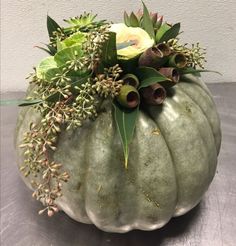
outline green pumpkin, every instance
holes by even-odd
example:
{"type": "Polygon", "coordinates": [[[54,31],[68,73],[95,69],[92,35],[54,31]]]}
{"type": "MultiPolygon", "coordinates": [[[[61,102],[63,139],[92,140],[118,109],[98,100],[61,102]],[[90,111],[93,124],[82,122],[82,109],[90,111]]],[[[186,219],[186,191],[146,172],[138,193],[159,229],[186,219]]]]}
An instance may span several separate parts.
{"type": "MultiPolygon", "coordinates": [[[[140,112],[137,122],[133,140],[130,147],[128,170],[125,170],[122,146],[112,115],[112,108],[110,104],[104,105],[104,109],[95,121],[87,121],[82,127],[72,131],[62,131],[59,138],[57,149],[54,154],[53,158],[63,164],[64,169],[70,173],[70,179],[68,183],[63,184],[63,196],[57,200],[58,206],[73,219],[85,223],[92,223],[102,230],[112,232],[126,232],[133,229],[150,230],[162,227],[174,216],[183,215],[197,205],[208,188],[215,174],[221,139],[220,121],[211,95],[204,83],[190,74],[184,77],[180,83],[168,90],[168,96],[162,106],[151,106],[140,112]]],[[[21,164],[23,160],[23,151],[18,147],[23,138],[23,133],[29,130],[29,122],[40,120],[40,117],[31,106],[23,109],[19,115],[16,136],[16,143],[18,155],[18,163],[21,164]]],[[[26,184],[31,188],[30,179],[23,177],[26,184]]]]}

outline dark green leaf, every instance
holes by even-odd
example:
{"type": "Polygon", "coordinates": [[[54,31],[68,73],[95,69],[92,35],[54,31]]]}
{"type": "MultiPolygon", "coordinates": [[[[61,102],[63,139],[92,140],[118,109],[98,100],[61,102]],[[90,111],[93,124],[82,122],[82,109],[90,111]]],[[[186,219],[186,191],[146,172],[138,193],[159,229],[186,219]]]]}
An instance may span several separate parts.
{"type": "Polygon", "coordinates": [[[160,43],[165,42],[167,42],[169,40],[177,37],[180,31],[180,23],[176,23],[178,24],[173,25],[170,29],[165,32],[158,42],[160,43]]]}
{"type": "Polygon", "coordinates": [[[102,59],[103,63],[107,66],[112,66],[116,64],[117,62],[117,57],[116,40],[116,33],[112,32],[109,33],[109,38],[104,44],[102,50],[102,59]]]}
{"type": "Polygon", "coordinates": [[[117,50],[123,49],[130,46],[134,45],[136,43],[133,41],[127,41],[129,42],[117,43],[116,46],[117,50]]]}
{"type": "Polygon", "coordinates": [[[138,76],[140,83],[139,89],[145,87],[150,86],[150,85],[165,81],[171,81],[170,79],[166,77],[161,74],[156,70],[154,68],[148,67],[139,67],[136,71],[136,75],[138,76]]]}
{"type": "Polygon", "coordinates": [[[53,57],[57,52],[57,49],[51,45],[45,44],[51,53],[53,57]]]}
{"type": "Polygon", "coordinates": [[[50,55],[53,55],[50,50],[47,49],[43,47],[37,46],[35,46],[35,47],[40,49],[46,52],[50,55]]]}
{"type": "Polygon", "coordinates": [[[54,31],[57,31],[58,27],[60,30],[60,26],[49,16],[47,16],[47,27],[49,36],[51,39],[54,35],[53,34],[54,31]]]}
{"type": "Polygon", "coordinates": [[[152,20],[150,16],[149,12],[145,4],[144,3],[143,1],[143,18],[142,25],[144,29],[149,34],[151,38],[155,39],[155,34],[153,25],[152,20]]]}
{"type": "Polygon", "coordinates": [[[58,68],[60,67],[55,67],[57,68],[52,68],[47,70],[44,75],[43,79],[48,82],[49,82],[56,77],[57,74],[62,74],[62,67],[58,68]]]}
{"type": "Polygon", "coordinates": [[[41,103],[44,101],[41,99],[34,99],[32,100],[24,100],[20,101],[18,106],[23,106],[21,107],[25,106],[29,106],[41,103]]]}
{"type": "Polygon", "coordinates": [[[137,56],[127,60],[122,59],[120,60],[119,61],[120,66],[121,66],[124,73],[133,73],[138,66],[138,62],[140,55],[137,56]]]}
{"type": "Polygon", "coordinates": [[[42,102],[42,100],[37,100],[39,99],[33,100],[29,100],[13,99],[9,99],[5,100],[0,100],[0,105],[3,106],[9,106],[14,105],[23,106],[27,106],[35,104],[42,102]]]}
{"type": "Polygon", "coordinates": [[[62,96],[60,92],[55,92],[55,93],[49,96],[45,99],[45,101],[50,102],[55,102],[60,101],[61,96],[62,96]]]}
{"type": "Polygon", "coordinates": [[[191,67],[183,69],[181,69],[179,71],[182,75],[187,74],[196,74],[204,72],[210,72],[218,74],[222,76],[223,76],[220,72],[211,70],[197,69],[195,69],[191,67]]]}
{"type": "Polygon", "coordinates": [[[134,13],[132,12],[130,16],[130,26],[133,27],[139,27],[139,23],[138,19],[134,13]]]}
{"type": "Polygon", "coordinates": [[[156,42],[160,42],[159,41],[162,37],[171,27],[169,24],[165,23],[164,24],[160,26],[156,34],[156,38],[155,36],[156,40],[156,42]]]}
{"type": "Polygon", "coordinates": [[[129,144],[131,143],[133,137],[137,116],[138,118],[139,109],[138,107],[132,110],[128,110],[121,108],[118,104],[114,103],[113,102],[114,112],[114,119],[116,123],[119,134],[120,135],[123,147],[124,154],[125,160],[125,166],[126,170],[128,166],[129,148],[129,144]]]}
{"type": "Polygon", "coordinates": [[[126,11],[124,13],[124,23],[128,26],[130,26],[130,19],[126,11]]]}
{"type": "Polygon", "coordinates": [[[79,78],[71,84],[72,86],[72,88],[76,86],[79,86],[87,82],[90,77],[92,76],[92,72],[88,73],[86,73],[80,76],[80,78],[79,78]]]}

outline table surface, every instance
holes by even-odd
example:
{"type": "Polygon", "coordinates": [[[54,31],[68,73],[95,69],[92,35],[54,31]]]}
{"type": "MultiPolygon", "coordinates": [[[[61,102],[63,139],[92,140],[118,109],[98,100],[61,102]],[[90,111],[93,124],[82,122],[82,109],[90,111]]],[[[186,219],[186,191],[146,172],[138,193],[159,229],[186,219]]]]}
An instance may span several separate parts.
{"type": "MultiPolygon", "coordinates": [[[[1,246],[29,246],[33,245],[37,246],[44,245],[68,246],[72,245],[81,246],[144,246],[169,245],[173,246],[177,245],[200,246],[232,246],[236,245],[236,130],[236,83],[227,83],[223,84],[208,84],[213,95],[221,118],[222,124],[223,139],[216,176],[200,204],[189,213],[181,217],[172,219],[164,228],[150,232],[140,231],[134,231],[124,234],[114,234],[102,232],[92,225],[81,224],[72,220],[65,214],[61,212],[51,218],[44,215],[40,216],[36,213],[42,206],[31,197],[31,191],[27,189],[23,182],[20,178],[16,164],[15,150],[13,144],[13,137],[18,108],[14,106],[5,106],[1,107],[1,213],[1,246]]],[[[25,94],[21,93],[10,93],[2,95],[2,99],[7,98],[20,98],[25,94]]]]}

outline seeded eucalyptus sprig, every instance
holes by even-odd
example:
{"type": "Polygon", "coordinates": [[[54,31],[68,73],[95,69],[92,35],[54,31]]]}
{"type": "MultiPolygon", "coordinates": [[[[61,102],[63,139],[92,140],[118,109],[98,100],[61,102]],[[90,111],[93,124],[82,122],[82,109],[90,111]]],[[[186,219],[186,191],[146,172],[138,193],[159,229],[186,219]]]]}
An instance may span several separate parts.
{"type": "Polygon", "coordinates": [[[124,83],[124,82],[121,78],[120,80],[120,75],[123,71],[119,66],[118,64],[114,66],[109,68],[105,68],[103,74],[98,74],[94,79],[95,84],[92,87],[100,96],[106,98],[109,96],[112,98],[116,97],[119,93],[121,88],[124,83]]]}
{"type": "MultiPolygon", "coordinates": [[[[111,62],[107,53],[115,47],[115,38],[108,42],[110,35],[108,31],[108,26],[102,22],[90,24],[94,19],[87,15],[71,20],[72,22],[76,22],[75,31],[77,31],[78,25],[90,27],[85,35],[86,41],[80,45],[68,47],[60,47],[60,41],[66,38],[73,33],[73,28],[65,34],[64,30],[54,21],[48,16],[48,30],[51,40],[50,49],[56,48],[55,52],[53,57],[46,58],[34,71],[29,77],[33,88],[33,92],[24,103],[24,106],[34,105],[36,111],[40,112],[42,119],[38,124],[31,121],[29,131],[25,133],[21,146],[23,148],[25,159],[20,169],[26,177],[30,178],[34,190],[33,197],[42,202],[45,208],[38,212],[41,214],[46,211],[50,217],[58,210],[55,200],[61,196],[62,184],[69,180],[69,174],[63,170],[63,165],[51,159],[51,152],[55,151],[58,137],[62,129],[70,130],[82,126],[83,122],[88,119],[94,119],[97,115],[97,109],[99,102],[99,96],[104,97],[105,93],[99,92],[98,87],[94,86],[98,64],[111,62]],[[56,47],[55,45],[55,37],[57,37],[56,47]],[[106,48],[104,53],[104,45],[106,48]]],[[[111,96],[118,91],[120,82],[118,79],[122,70],[116,65],[103,71],[107,79],[111,77],[114,81],[118,81],[118,86],[110,87],[109,95],[111,96]]]]}
{"type": "Polygon", "coordinates": [[[172,50],[173,51],[175,52],[184,54],[187,60],[187,66],[190,67],[196,68],[198,66],[203,69],[204,69],[204,63],[208,62],[207,61],[205,58],[206,53],[206,49],[202,48],[201,48],[199,43],[193,44],[192,44],[190,48],[187,43],[183,45],[179,43],[179,39],[171,39],[166,43],[168,43],[172,50]]]}

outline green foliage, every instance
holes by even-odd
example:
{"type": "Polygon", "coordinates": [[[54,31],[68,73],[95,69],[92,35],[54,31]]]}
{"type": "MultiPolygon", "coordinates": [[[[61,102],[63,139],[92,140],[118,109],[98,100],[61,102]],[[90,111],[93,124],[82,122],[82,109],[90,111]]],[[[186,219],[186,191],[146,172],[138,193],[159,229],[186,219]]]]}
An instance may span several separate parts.
{"type": "Polygon", "coordinates": [[[124,13],[124,22],[129,28],[130,24],[130,19],[126,11],[124,13]]]}
{"type": "Polygon", "coordinates": [[[72,46],[81,45],[86,41],[86,37],[84,33],[80,32],[76,32],[78,33],[75,33],[70,36],[62,41],[61,42],[62,49],[67,48],[72,46]]]}
{"type": "Polygon", "coordinates": [[[182,75],[189,74],[193,74],[197,76],[199,76],[200,73],[204,72],[208,72],[215,73],[219,75],[223,76],[220,72],[211,70],[200,69],[196,69],[191,67],[187,67],[189,68],[179,69],[180,74],[182,75]]]}
{"type": "Polygon", "coordinates": [[[75,46],[69,47],[62,50],[57,53],[54,57],[55,60],[58,66],[62,66],[66,64],[66,63],[70,61],[79,58],[77,57],[82,57],[83,54],[82,47],[81,45],[77,45],[75,46]]]}
{"type": "Polygon", "coordinates": [[[139,27],[139,21],[135,14],[132,12],[130,16],[130,26],[133,27],[139,27]]]}
{"type": "Polygon", "coordinates": [[[116,33],[112,32],[109,32],[109,38],[104,43],[102,48],[101,59],[105,66],[114,66],[117,62],[117,57],[116,40],[116,33]]]}
{"type": "Polygon", "coordinates": [[[127,170],[128,166],[129,148],[129,146],[133,137],[135,126],[139,111],[139,107],[136,108],[132,110],[128,110],[120,107],[115,101],[113,104],[114,112],[113,110],[114,117],[117,127],[122,142],[125,160],[125,167],[127,170]]]}
{"type": "Polygon", "coordinates": [[[70,35],[79,31],[84,32],[89,32],[95,29],[107,24],[105,20],[97,21],[96,20],[96,15],[94,15],[91,13],[86,13],[86,12],[81,15],[77,17],[71,18],[68,20],[64,20],[70,25],[67,27],[63,28],[63,32],[67,35],[70,35]]]}
{"type": "Polygon", "coordinates": [[[45,79],[45,75],[47,72],[49,70],[53,68],[57,68],[57,64],[56,61],[55,61],[53,56],[49,56],[51,57],[47,57],[43,59],[37,67],[36,70],[37,77],[40,79],[45,79]]]}
{"type": "Polygon", "coordinates": [[[160,31],[163,31],[164,25],[161,27],[157,33],[157,40],[158,43],[166,42],[171,39],[173,39],[177,37],[180,31],[180,23],[178,23],[174,25],[169,28],[165,28],[166,30],[166,32],[165,30],[161,36],[158,35],[158,34],[162,32],[160,31]]]}
{"type": "Polygon", "coordinates": [[[48,15],[47,16],[47,26],[48,32],[50,39],[54,37],[55,36],[55,32],[57,32],[59,28],[60,29],[61,29],[59,25],[48,15]]]}
{"type": "Polygon", "coordinates": [[[85,26],[89,25],[95,21],[96,17],[96,15],[94,15],[91,13],[86,13],[85,11],[85,13],[77,17],[71,18],[67,20],[64,21],[66,22],[72,26],[77,26],[75,27],[81,26],[85,26]]]}
{"type": "Polygon", "coordinates": [[[170,79],[166,77],[159,73],[156,69],[149,67],[141,67],[136,69],[136,74],[139,79],[140,83],[139,89],[150,86],[150,85],[155,84],[161,82],[167,81],[171,81],[170,79]]]}
{"type": "Polygon", "coordinates": [[[143,1],[143,17],[142,26],[145,31],[149,34],[151,38],[155,39],[155,34],[154,30],[153,23],[148,10],[146,6],[143,1]]]}
{"type": "Polygon", "coordinates": [[[26,106],[30,106],[41,103],[44,101],[40,99],[28,100],[23,100],[19,99],[17,100],[13,99],[9,99],[7,100],[0,100],[0,104],[1,106],[14,105],[23,106],[21,107],[26,106]]]}

